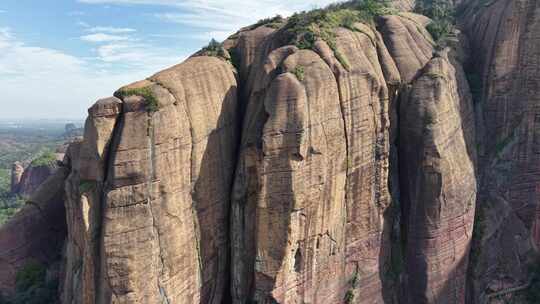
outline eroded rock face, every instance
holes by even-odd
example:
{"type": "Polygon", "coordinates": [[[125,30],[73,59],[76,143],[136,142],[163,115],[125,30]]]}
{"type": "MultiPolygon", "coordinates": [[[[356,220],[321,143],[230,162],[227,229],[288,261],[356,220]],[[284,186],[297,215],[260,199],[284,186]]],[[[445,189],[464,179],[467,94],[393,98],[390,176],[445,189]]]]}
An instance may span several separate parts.
{"type": "Polygon", "coordinates": [[[471,98],[464,73],[459,66],[451,64],[445,53],[440,56],[431,59],[401,98],[400,111],[400,133],[399,144],[401,200],[404,220],[406,247],[406,262],[407,276],[404,289],[407,303],[464,303],[469,249],[473,229],[474,215],[477,188],[475,171],[476,157],[474,133],[474,118],[471,98]]]}
{"type": "Polygon", "coordinates": [[[19,186],[24,170],[24,168],[20,162],[15,162],[12,167],[11,172],[11,178],[10,189],[11,193],[17,193],[19,188],[19,186]]]}
{"type": "Polygon", "coordinates": [[[84,137],[82,142],[71,144],[67,151],[65,161],[71,168],[70,173],[65,183],[66,195],[66,211],[68,227],[68,234],[66,252],[66,273],[62,296],[63,303],[96,303],[99,297],[96,283],[103,279],[101,271],[101,259],[100,238],[102,225],[104,221],[102,217],[103,201],[103,195],[114,127],[117,125],[118,117],[122,109],[121,101],[113,97],[97,101],[89,110],[89,115],[86,121],[84,137]]]}
{"type": "Polygon", "coordinates": [[[528,283],[528,261],[533,253],[538,254],[538,250],[534,248],[538,206],[540,201],[538,192],[540,168],[540,71],[538,67],[540,60],[540,2],[533,1],[492,1],[489,6],[473,2],[463,18],[472,43],[473,56],[478,59],[474,68],[480,76],[483,94],[482,99],[477,106],[480,125],[480,172],[483,177],[478,203],[479,212],[478,223],[479,242],[475,246],[477,258],[472,266],[471,287],[473,301],[485,300],[487,294],[528,283]]]}
{"type": "Polygon", "coordinates": [[[66,225],[63,198],[64,192],[63,185],[69,171],[67,168],[60,166],[53,175],[46,179],[28,200],[25,206],[8,222],[0,228],[0,294],[12,294],[15,289],[16,273],[30,262],[38,262],[48,267],[60,260],[66,234],[66,225]]]}
{"type": "MultiPolygon", "coordinates": [[[[29,198],[47,178],[51,176],[55,172],[57,168],[57,164],[41,165],[35,166],[31,164],[23,170],[22,174],[13,194],[16,194],[26,198],[29,198]]],[[[17,170],[21,168],[19,168],[13,168],[17,170]]]]}
{"type": "MultiPolygon", "coordinates": [[[[482,303],[491,291],[526,282],[525,263],[540,243],[538,191],[539,148],[538,99],[540,36],[538,3],[534,0],[498,1],[485,5],[470,4],[463,12],[472,46],[456,42],[454,50],[434,51],[438,47],[426,29],[430,19],[409,12],[378,18],[375,25],[356,24],[348,29],[337,27],[330,43],[318,39],[309,50],[291,44],[291,33],[275,24],[246,27],[223,43],[223,58],[203,56],[212,52],[199,52],[183,63],[120,89],[113,97],[100,100],[90,108],[83,141],[71,144],[52,188],[65,196],[67,227],[65,274],[61,296],[63,303],[308,303],[463,304],[468,293],[470,303],[482,303]],[[475,65],[465,63],[468,74],[473,66],[481,71],[484,87],[482,102],[474,104],[460,60],[483,58],[477,52],[488,54],[475,65]],[[477,250],[469,257],[476,208],[482,211],[476,225],[477,250]],[[467,270],[474,281],[467,284],[467,270]]],[[[28,206],[0,235],[0,245],[9,238],[18,222],[33,216],[28,206]]],[[[12,254],[0,254],[0,263],[12,264],[12,254]]],[[[399,1],[396,5],[408,11],[415,1],[399,1]]],[[[6,290],[13,287],[12,278],[4,284],[6,290]]],[[[24,250],[19,256],[33,256],[24,250]]]]}
{"type": "MultiPolygon", "coordinates": [[[[345,301],[384,303],[397,301],[403,274],[391,275],[392,259],[400,250],[391,244],[398,212],[397,153],[398,122],[397,99],[401,85],[411,82],[420,96],[433,96],[433,88],[417,84],[417,75],[432,57],[433,44],[424,28],[428,20],[412,14],[382,18],[380,25],[381,32],[362,24],[355,25],[357,30],[336,29],[336,44],[333,50],[323,41],[316,42],[313,50],[301,50],[288,44],[284,32],[263,26],[244,30],[224,43],[227,51],[241,55],[238,79],[231,64],[220,59],[200,56],[117,91],[121,101],[113,99],[98,102],[91,110],[83,143],[72,146],[72,170],[66,186],[69,199],[68,222],[70,226],[69,265],[80,267],[71,277],[66,277],[65,302],[102,303],[219,303],[228,299],[229,287],[233,303],[252,301],[263,303],[339,303],[345,301]],[[153,112],[148,103],[154,101],[159,109],[153,112]]],[[[464,76],[449,64],[437,67],[452,82],[429,101],[440,101],[434,112],[451,111],[454,119],[438,126],[431,141],[456,141],[457,149],[443,152],[445,160],[452,162],[464,155],[472,136],[472,119],[464,76]],[[449,128],[463,134],[440,135],[442,129],[449,128]],[[461,115],[466,115],[463,125],[459,124],[461,115]]],[[[474,185],[463,195],[469,195],[469,200],[457,196],[444,211],[462,220],[463,227],[444,217],[429,233],[456,233],[456,253],[452,258],[464,257],[460,272],[465,269],[470,235],[460,239],[458,229],[471,230],[475,196],[474,157],[471,162],[439,167],[440,175],[453,176],[463,170],[463,180],[449,185],[445,193],[455,194],[457,185],[474,185]]],[[[450,273],[455,263],[439,268],[440,275],[408,269],[406,277],[427,281],[434,286],[449,282],[464,289],[464,277],[450,273]]],[[[441,197],[435,195],[425,199],[436,206],[441,197]]],[[[459,298],[448,299],[448,303],[461,303],[463,292],[459,298]]]]}
{"type": "Polygon", "coordinates": [[[232,66],[221,59],[206,57],[194,57],[179,65],[159,73],[148,79],[123,88],[122,110],[112,132],[103,198],[100,249],[100,277],[97,295],[99,302],[110,303],[221,303],[228,279],[228,212],[237,137],[236,102],[236,81],[232,66]],[[150,113],[144,99],[136,93],[138,89],[150,90],[160,109],[150,113]]]}
{"type": "Polygon", "coordinates": [[[332,51],[322,40],[315,45],[315,52],[279,45],[284,40],[279,31],[266,38],[259,48],[262,59],[252,64],[250,72],[254,84],[247,86],[249,99],[245,116],[239,163],[232,200],[232,293],[235,304],[253,300],[262,303],[340,303],[348,296],[367,303],[381,303],[395,299],[397,289],[384,291],[384,287],[398,284],[388,276],[391,252],[390,235],[393,223],[389,210],[392,200],[389,188],[390,147],[396,135],[392,134],[391,117],[396,117],[389,108],[394,104],[397,90],[403,76],[411,78],[424,64],[406,65],[405,48],[412,47],[425,49],[424,63],[429,60],[432,49],[414,22],[403,17],[395,17],[393,22],[384,19],[385,32],[394,47],[389,50],[380,33],[359,23],[356,31],[341,29],[336,30],[336,51],[332,51]],[[403,66],[396,65],[396,56],[403,66]]]}

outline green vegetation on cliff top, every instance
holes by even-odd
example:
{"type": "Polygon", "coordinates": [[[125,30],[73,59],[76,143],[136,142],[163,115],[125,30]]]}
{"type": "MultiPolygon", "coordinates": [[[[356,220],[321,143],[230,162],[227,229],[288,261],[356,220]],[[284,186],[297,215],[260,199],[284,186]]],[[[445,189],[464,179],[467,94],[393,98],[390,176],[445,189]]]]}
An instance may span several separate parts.
{"type": "Polygon", "coordinates": [[[52,164],[56,162],[56,157],[55,153],[51,150],[45,150],[35,158],[32,160],[31,165],[34,166],[44,166],[52,164]]]}
{"type": "Polygon", "coordinates": [[[357,31],[354,25],[360,22],[373,26],[376,17],[383,15],[395,13],[395,11],[389,7],[387,1],[369,0],[362,1],[350,1],[345,3],[332,5],[324,9],[318,9],[307,12],[297,13],[291,16],[288,20],[283,29],[290,39],[289,44],[295,45],[301,49],[313,49],[317,40],[324,40],[333,51],[337,60],[340,62],[345,69],[349,69],[349,64],[343,55],[339,53],[336,44],[336,28],[341,27],[346,28],[353,31],[357,31]]]}
{"type": "Polygon", "coordinates": [[[118,98],[123,99],[129,96],[139,96],[143,98],[145,103],[146,110],[151,113],[159,110],[159,104],[157,99],[154,95],[150,86],[139,88],[133,88],[121,89],[115,92],[114,96],[118,98]]]}
{"type": "Polygon", "coordinates": [[[438,45],[443,46],[445,45],[447,39],[455,31],[455,12],[452,3],[446,0],[422,0],[416,2],[415,12],[429,17],[432,21],[428,24],[426,28],[438,45]]]}

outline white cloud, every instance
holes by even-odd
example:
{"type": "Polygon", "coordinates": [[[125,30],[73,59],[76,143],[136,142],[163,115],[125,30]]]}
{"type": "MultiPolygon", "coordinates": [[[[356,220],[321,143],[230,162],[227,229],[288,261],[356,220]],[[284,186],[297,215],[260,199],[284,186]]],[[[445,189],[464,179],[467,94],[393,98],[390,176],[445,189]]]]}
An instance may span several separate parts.
{"type": "Polygon", "coordinates": [[[8,11],[4,10],[0,10],[0,13],[6,13],[8,11]]]}
{"type": "Polygon", "coordinates": [[[125,33],[131,33],[136,32],[136,30],[131,28],[107,27],[109,26],[95,26],[97,27],[93,27],[86,30],[89,32],[91,32],[95,33],[100,32],[116,34],[125,33]]]}
{"type": "Polygon", "coordinates": [[[164,65],[168,62],[170,62],[171,56],[168,51],[164,49],[160,49],[150,45],[140,43],[128,42],[119,42],[117,43],[111,43],[99,46],[96,50],[99,60],[106,63],[113,63],[137,65],[143,65],[148,64],[156,66],[164,65]]]}
{"type": "Polygon", "coordinates": [[[92,60],[79,58],[57,50],[27,45],[17,39],[15,35],[7,28],[0,28],[0,89],[2,96],[0,102],[2,109],[0,116],[5,117],[83,117],[86,113],[86,109],[98,98],[109,96],[120,86],[149,76],[159,70],[177,63],[182,59],[163,50],[150,50],[146,47],[138,46],[136,55],[131,49],[117,48],[110,48],[108,53],[99,54],[102,57],[92,60]],[[116,66],[108,63],[115,60],[122,60],[121,69],[111,69],[116,66]]]}
{"type": "Polygon", "coordinates": [[[87,23],[82,21],[78,21],[77,24],[78,26],[87,28],[88,26],[89,28],[89,24],[87,23]]]}
{"type": "Polygon", "coordinates": [[[92,34],[81,36],[80,39],[87,42],[93,42],[98,43],[103,42],[120,41],[124,41],[129,40],[129,38],[124,36],[113,35],[102,33],[95,33],[97,34],[92,34]]]}
{"type": "Polygon", "coordinates": [[[261,19],[279,14],[284,16],[288,16],[297,11],[307,10],[328,5],[337,1],[333,0],[261,0],[257,1],[251,0],[77,0],[80,2],[91,4],[141,5],[158,5],[171,7],[173,10],[169,12],[154,15],[165,22],[173,22],[197,28],[206,29],[211,31],[232,33],[242,27],[253,23],[261,19]]]}

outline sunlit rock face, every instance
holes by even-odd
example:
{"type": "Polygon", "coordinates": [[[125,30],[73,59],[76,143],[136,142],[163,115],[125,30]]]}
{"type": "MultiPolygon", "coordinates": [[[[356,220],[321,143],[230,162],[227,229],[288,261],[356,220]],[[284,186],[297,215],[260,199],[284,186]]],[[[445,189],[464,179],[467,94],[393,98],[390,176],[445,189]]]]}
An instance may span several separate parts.
{"type": "Polygon", "coordinates": [[[536,1],[494,1],[487,6],[473,0],[461,19],[471,42],[471,58],[477,58],[473,66],[478,76],[482,90],[482,99],[476,105],[478,128],[480,171],[482,177],[477,205],[479,242],[474,244],[476,261],[471,266],[471,298],[478,301],[485,300],[490,294],[513,287],[522,286],[528,283],[531,257],[538,254],[538,214],[540,199],[538,188],[540,184],[540,120],[539,95],[540,71],[538,67],[540,60],[540,3],[536,1]]]}
{"type": "MultiPolygon", "coordinates": [[[[48,185],[64,202],[67,226],[57,234],[40,231],[42,239],[65,240],[63,263],[65,271],[59,293],[62,303],[313,303],[449,304],[486,303],[495,293],[528,283],[527,265],[540,247],[538,97],[540,50],[539,5],[535,0],[511,1],[496,0],[489,4],[465,1],[457,17],[463,33],[456,33],[449,48],[438,45],[426,29],[431,20],[425,16],[404,12],[332,29],[330,40],[315,39],[309,47],[301,46],[282,18],[244,28],[216,48],[201,50],[182,63],[118,90],[112,97],[97,101],[89,110],[83,141],[71,144],[62,165],[48,185]],[[471,74],[479,75],[480,87],[471,80],[471,74]]],[[[0,231],[0,245],[9,242],[22,219],[33,219],[28,210],[0,231]]],[[[10,291],[17,268],[0,271],[1,289],[10,291]]],[[[27,251],[0,252],[0,261],[31,256],[27,251]]],[[[405,11],[415,5],[414,1],[398,1],[394,5],[405,11]]],[[[49,202],[46,192],[40,192],[40,201],[49,202]]],[[[63,209],[53,213],[64,219],[63,209]]],[[[24,242],[35,244],[30,236],[24,242]]]]}
{"type": "Polygon", "coordinates": [[[400,112],[400,182],[406,232],[406,256],[407,278],[405,289],[408,303],[463,303],[465,299],[465,287],[469,248],[472,235],[477,188],[475,172],[476,152],[474,148],[474,117],[471,99],[464,74],[460,67],[456,69],[444,54],[430,60],[401,99],[400,112]]]}

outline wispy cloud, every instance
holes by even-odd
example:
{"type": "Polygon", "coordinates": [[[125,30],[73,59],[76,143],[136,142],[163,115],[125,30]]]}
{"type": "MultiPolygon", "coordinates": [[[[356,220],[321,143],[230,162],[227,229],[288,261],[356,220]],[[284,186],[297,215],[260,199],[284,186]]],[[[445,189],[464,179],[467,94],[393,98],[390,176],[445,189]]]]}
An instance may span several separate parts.
{"type": "Polygon", "coordinates": [[[45,113],[51,113],[51,109],[55,109],[54,114],[58,116],[83,116],[89,105],[99,98],[110,95],[120,86],[146,77],[159,70],[179,62],[183,58],[171,54],[165,50],[153,49],[147,46],[102,47],[97,50],[98,58],[89,59],[76,57],[54,49],[28,45],[17,39],[16,35],[8,28],[0,28],[0,80],[4,100],[17,101],[14,105],[3,109],[0,115],[4,117],[39,116],[45,113]],[[108,64],[116,60],[122,60],[121,69],[117,66],[108,64]]]}
{"type": "Polygon", "coordinates": [[[261,0],[257,1],[249,0],[78,0],[79,2],[92,4],[139,5],[156,5],[171,7],[171,11],[154,15],[164,22],[172,22],[186,25],[195,28],[211,31],[232,33],[239,28],[253,23],[261,19],[279,14],[284,16],[288,16],[297,11],[306,10],[324,6],[337,1],[333,0],[261,0]]]}
{"type": "Polygon", "coordinates": [[[103,33],[95,33],[97,34],[92,34],[81,36],[80,39],[87,42],[92,42],[96,43],[103,42],[120,41],[124,41],[129,40],[129,37],[116,35],[112,35],[103,33]]]}
{"type": "Polygon", "coordinates": [[[0,13],[6,13],[8,11],[4,10],[0,10],[0,13]]]}
{"type": "Polygon", "coordinates": [[[176,56],[166,49],[161,49],[154,46],[142,43],[130,42],[119,42],[117,43],[111,43],[99,46],[96,50],[99,60],[105,63],[110,63],[136,66],[134,65],[139,65],[143,66],[147,64],[154,66],[166,66],[172,62],[177,63],[181,62],[186,57],[176,56]]]}
{"type": "Polygon", "coordinates": [[[97,26],[87,29],[88,33],[89,32],[97,33],[100,32],[116,34],[125,33],[131,33],[136,32],[136,30],[132,28],[108,27],[110,26],[97,26]]]}

